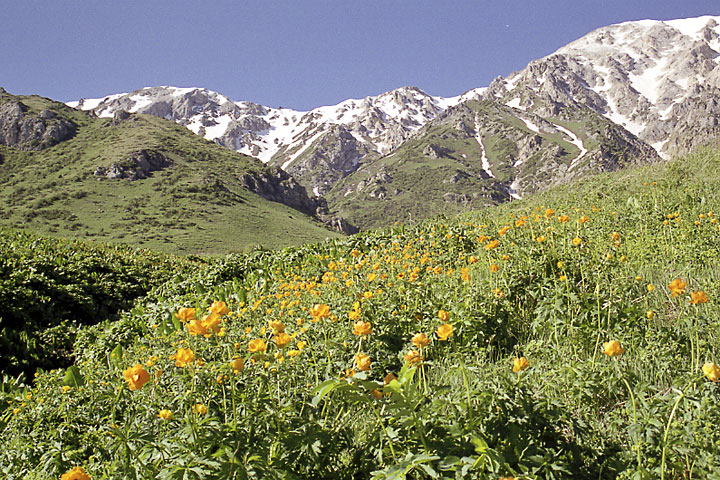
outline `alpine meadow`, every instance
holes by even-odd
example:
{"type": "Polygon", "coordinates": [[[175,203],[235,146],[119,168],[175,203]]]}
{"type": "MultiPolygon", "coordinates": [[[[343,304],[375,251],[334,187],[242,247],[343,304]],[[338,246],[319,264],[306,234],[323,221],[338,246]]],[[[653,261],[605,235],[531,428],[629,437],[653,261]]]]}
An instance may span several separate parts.
{"type": "Polygon", "coordinates": [[[413,86],[304,113],[235,101],[209,90],[157,87],[65,104],[37,96],[13,95],[0,89],[0,292],[0,472],[7,479],[39,480],[160,479],[328,479],[341,480],[720,479],[720,128],[720,16],[662,22],[642,21],[604,27],[511,75],[452,98],[431,97],[413,86]]]}

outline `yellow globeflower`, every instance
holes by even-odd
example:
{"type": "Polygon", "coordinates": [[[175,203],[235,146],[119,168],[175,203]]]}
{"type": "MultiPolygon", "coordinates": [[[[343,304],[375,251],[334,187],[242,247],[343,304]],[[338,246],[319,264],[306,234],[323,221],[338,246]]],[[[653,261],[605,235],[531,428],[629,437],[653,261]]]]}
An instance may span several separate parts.
{"type": "Polygon", "coordinates": [[[408,365],[412,366],[421,363],[424,359],[421,353],[415,350],[411,349],[408,353],[404,355],[404,360],[408,365]]]}
{"type": "Polygon", "coordinates": [[[248,350],[253,353],[266,351],[267,347],[266,342],[262,339],[254,339],[249,342],[248,346],[248,350]]]}
{"type": "Polygon", "coordinates": [[[292,337],[286,333],[281,333],[279,334],[274,336],[274,338],[276,345],[280,348],[282,348],[288,344],[292,339],[292,337]]]}
{"type": "Polygon", "coordinates": [[[496,273],[498,272],[500,268],[497,264],[494,263],[490,265],[489,268],[491,272],[496,273]]]}
{"type": "Polygon", "coordinates": [[[165,420],[170,420],[172,417],[172,413],[170,410],[166,409],[159,410],[158,417],[165,420]]]}
{"type": "Polygon", "coordinates": [[[325,304],[316,304],[311,308],[310,313],[314,321],[318,321],[319,319],[328,317],[330,315],[329,310],[329,306],[325,304]]]}
{"type": "Polygon", "coordinates": [[[270,320],[269,322],[269,326],[273,331],[275,334],[282,333],[285,331],[285,326],[282,321],[274,320],[270,320]]]}
{"type": "Polygon", "coordinates": [[[581,245],[582,241],[583,240],[579,237],[574,237],[572,241],[573,245],[577,246],[581,245]]]}
{"type": "Polygon", "coordinates": [[[412,337],[411,342],[418,348],[422,348],[427,347],[430,343],[431,340],[422,332],[416,334],[412,337]]]}
{"type": "Polygon", "coordinates": [[[646,314],[647,318],[649,319],[653,319],[655,315],[655,312],[652,310],[648,310],[646,314]]]}
{"type": "Polygon", "coordinates": [[[353,330],[353,334],[359,336],[366,335],[364,336],[372,334],[371,326],[370,322],[356,321],[353,330]]]}
{"type": "Polygon", "coordinates": [[[179,348],[176,353],[176,354],[170,357],[171,360],[175,360],[175,365],[178,367],[184,367],[194,362],[195,360],[194,352],[188,348],[179,348]]]}
{"type": "Polygon", "coordinates": [[[698,291],[696,292],[691,292],[691,298],[690,303],[695,304],[707,303],[709,300],[705,292],[703,291],[698,291]]]}
{"type": "Polygon", "coordinates": [[[439,341],[446,341],[453,333],[454,327],[450,324],[446,323],[439,326],[436,333],[439,341]]]}
{"type": "Polygon", "coordinates": [[[611,357],[620,355],[625,352],[625,351],[616,340],[611,340],[611,341],[603,343],[603,353],[611,357]]]}
{"type": "Polygon", "coordinates": [[[703,365],[702,370],[705,376],[710,380],[717,383],[720,378],[720,367],[716,364],[712,362],[708,362],[703,365]]]}
{"type": "Polygon", "coordinates": [[[499,244],[499,241],[496,239],[487,243],[484,247],[487,251],[497,248],[499,244]]]}
{"type": "Polygon", "coordinates": [[[206,406],[198,403],[193,406],[192,409],[194,412],[200,415],[204,415],[206,414],[208,410],[206,406]]]}
{"type": "Polygon", "coordinates": [[[686,287],[687,283],[683,281],[678,277],[669,284],[669,288],[671,292],[671,296],[674,297],[686,293],[686,287]]]}
{"type": "Polygon", "coordinates": [[[204,321],[197,320],[193,320],[186,324],[188,330],[191,335],[205,335],[209,333],[204,321]]]}
{"type": "Polygon", "coordinates": [[[61,480],[91,480],[91,478],[85,471],[82,467],[75,467],[66,473],[61,475],[61,480]]]}
{"type": "Polygon", "coordinates": [[[438,313],[438,317],[441,321],[446,322],[448,321],[450,316],[448,312],[444,310],[439,310],[438,313]]]}
{"type": "Polygon", "coordinates": [[[355,357],[355,363],[359,371],[368,371],[371,367],[371,361],[368,355],[362,353],[358,353],[355,357]]]}
{"type": "Polygon", "coordinates": [[[647,285],[647,291],[650,292],[654,291],[654,287],[655,288],[653,284],[651,283],[647,285]]]}
{"type": "Polygon", "coordinates": [[[515,358],[513,361],[513,372],[517,373],[518,372],[526,370],[530,365],[529,361],[523,356],[524,357],[515,358]]]}
{"type": "Polygon", "coordinates": [[[232,369],[234,374],[236,375],[241,371],[244,369],[244,361],[242,357],[235,357],[230,363],[230,365],[232,369]]]}
{"type": "Polygon", "coordinates": [[[183,322],[186,322],[194,319],[195,318],[196,310],[193,308],[188,308],[184,307],[179,309],[177,313],[177,317],[183,322]]]}
{"type": "Polygon", "coordinates": [[[207,310],[213,314],[220,315],[220,316],[228,314],[230,311],[227,307],[225,302],[221,301],[215,301],[207,310]]]}
{"type": "Polygon", "coordinates": [[[123,371],[123,375],[128,384],[131,391],[137,390],[143,387],[143,385],[149,381],[150,377],[148,373],[141,364],[137,364],[131,367],[130,367],[123,371]]]}

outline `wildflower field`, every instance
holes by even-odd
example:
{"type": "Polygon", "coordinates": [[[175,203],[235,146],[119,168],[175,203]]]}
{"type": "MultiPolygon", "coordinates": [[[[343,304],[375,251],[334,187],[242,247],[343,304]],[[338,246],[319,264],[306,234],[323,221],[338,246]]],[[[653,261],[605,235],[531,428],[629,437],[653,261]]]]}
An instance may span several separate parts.
{"type": "Polygon", "coordinates": [[[30,386],[5,378],[2,394],[0,469],[6,478],[119,479],[366,479],[475,478],[720,479],[720,268],[720,153],[707,149],[693,156],[661,165],[603,175],[516,202],[451,219],[440,219],[301,247],[229,256],[195,267],[155,288],[118,319],[80,330],[74,348],[76,362],[70,369],[39,371],[30,386]]]}

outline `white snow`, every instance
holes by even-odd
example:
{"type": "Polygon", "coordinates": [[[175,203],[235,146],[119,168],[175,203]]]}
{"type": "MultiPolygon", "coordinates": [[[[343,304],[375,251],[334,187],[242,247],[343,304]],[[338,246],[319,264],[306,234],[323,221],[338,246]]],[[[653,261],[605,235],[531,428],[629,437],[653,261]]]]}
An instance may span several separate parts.
{"type": "Polygon", "coordinates": [[[588,152],[584,145],[582,141],[575,133],[568,129],[560,125],[553,123],[556,128],[570,137],[571,143],[578,147],[580,151],[579,155],[573,159],[568,169],[570,170],[574,168],[579,160],[588,152]]]}
{"type": "Polygon", "coordinates": [[[319,186],[315,186],[312,191],[313,191],[313,192],[315,196],[319,196],[320,195],[319,190],[319,186]]]}
{"type": "Polygon", "coordinates": [[[710,21],[714,20],[720,24],[720,17],[716,16],[701,16],[701,17],[681,19],[666,21],[664,23],[674,28],[684,35],[692,37],[694,39],[700,39],[700,32],[710,21]]]}
{"type": "Polygon", "coordinates": [[[668,58],[666,57],[658,60],[655,66],[644,70],[640,75],[631,72],[628,76],[631,82],[632,87],[652,103],[655,104],[660,94],[660,85],[662,81],[667,73],[668,58]]]}
{"type": "Polygon", "coordinates": [[[523,197],[517,193],[517,189],[519,185],[516,177],[511,184],[509,188],[508,192],[513,199],[520,199],[523,197]]]}
{"type": "Polygon", "coordinates": [[[217,124],[213,126],[205,126],[205,138],[210,140],[214,140],[222,136],[226,132],[229,125],[232,120],[230,115],[225,114],[215,119],[217,124]]]}
{"type": "Polygon", "coordinates": [[[526,109],[520,104],[521,100],[519,97],[516,97],[511,100],[505,104],[505,105],[509,107],[524,110],[526,109]]]}
{"type": "Polygon", "coordinates": [[[311,146],[325,131],[321,129],[316,133],[308,140],[303,143],[301,148],[296,151],[295,153],[291,154],[289,159],[281,166],[284,171],[288,166],[311,146]]]}
{"type": "Polygon", "coordinates": [[[479,145],[481,150],[481,160],[483,169],[491,178],[495,178],[495,176],[491,170],[491,166],[487,157],[486,153],[486,149],[483,143],[481,135],[479,131],[480,124],[477,118],[475,124],[475,129],[476,133],[475,138],[479,145]]]}
{"type": "Polygon", "coordinates": [[[662,147],[668,142],[668,138],[664,140],[651,144],[651,147],[655,149],[658,154],[664,159],[669,159],[669,155],[667,153],[661,152],[662,147]]]}
{"type": "Polygon", "coordinates": [[[531,121],[521,117],[517,117],[521,119],[530,130],[536,133],[541,133],[539,127],[531,121]]]}

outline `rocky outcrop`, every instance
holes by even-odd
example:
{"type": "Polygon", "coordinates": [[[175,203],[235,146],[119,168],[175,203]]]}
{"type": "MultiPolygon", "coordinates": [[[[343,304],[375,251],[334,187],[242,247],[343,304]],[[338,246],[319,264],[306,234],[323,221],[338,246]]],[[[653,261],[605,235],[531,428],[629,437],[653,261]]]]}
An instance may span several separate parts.
{"type": "Polygon", "coordinates": [[[9,99],[4,95],[0,99],[0,144],[22,150],[42,150],[74,136],[76,129],[76,125],[69,121],[58,118],[51,110],[43,110],[38,113],[32,113],[28,107],[20,101],[9,99]]]}
{"type": "Polygon", "coordinates": [[[153,172],[170,167],[172,165],[172,161],[161,153],[155,151],[143,149],[128,156],[128,158],[120,163],[112,163],[109,167],[99,166],[94,170],[94,176],[101,179],[121,179],[136,180],[148,178],[153,172]]]}
{"type": "Polygon", "coordinates": [[[252,174],[245,174],[240,178],[244,187],[266,199],[287,205],[301,212],[319,219],[336,230],[347,234],[356,233],[357,229],[340,217],[330,214],[326,200],[322,197],[317,196],[309,197],[305,188],[286,172],[276,167],[271,167],[267,170],[252,174]]]}

